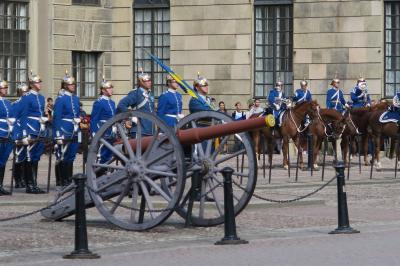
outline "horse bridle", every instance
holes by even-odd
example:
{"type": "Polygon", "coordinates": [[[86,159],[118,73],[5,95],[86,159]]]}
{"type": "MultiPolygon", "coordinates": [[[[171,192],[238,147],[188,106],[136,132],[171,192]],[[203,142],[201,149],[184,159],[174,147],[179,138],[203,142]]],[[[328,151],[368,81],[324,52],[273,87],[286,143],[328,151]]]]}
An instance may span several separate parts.
{"type": "Polygon", "coordinates": [[[298,133],[301,133],[305,131],[308,127],[308,125],[306,126],[301,130],[301,123],[300,126],[297,126],[297,125],[293,117],[292,110],[293,109],[289,109],[289,113],[291,121],[292,121],[295,126],[298,133]]]}
{"type": "Polygon", "coordinates": [[[352,125],[355,129],[357,134],[360,135],[362,134],[359,130],[357,126],[355,124],[351,117],[351,113],[349,110],[348,113],[349,117],[348,115],[350,121],[352,125]]]}
{"type": "MultiPolygon", "coordinates": [[[[319,105],[317,108],[317,112],[319,120],[321,121],[324,127],[324,132],[326,136],[326,137],[330,138],[328,137],[333,137],[334,134],[333,133],[329,135],[327,132],[327,127],[325,122],[321,116],[320,112],[320,108],[319,105]]],[[[345,124],[342,131],[339,136],[340,138],[344,132],[346,128],[346,124],[345,124]]]]}

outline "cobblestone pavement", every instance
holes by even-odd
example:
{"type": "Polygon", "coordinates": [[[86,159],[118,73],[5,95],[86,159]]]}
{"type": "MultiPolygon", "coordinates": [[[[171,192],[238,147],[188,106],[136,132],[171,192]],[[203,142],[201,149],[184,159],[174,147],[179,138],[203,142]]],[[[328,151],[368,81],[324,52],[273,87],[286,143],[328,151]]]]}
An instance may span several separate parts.
{"type": "MultiPolygon", "coordinates": [[[[325,234],[336,227],[337,223],[336,183],[334,182],[326,188],[310,198],[290,204],[267,203],[253,198],[244,212],[237,217],[238,235],[249,240],[271,239],[298,235],[300,239],[309,233],[325,234]]],[[[87,212],[89,242],[90,248],[105,256],[120,252],[139,252],[183,245],[188,247],[194,244],[211,245],[223,236],[223,226],[204,228],[184,228],[182,218],[174,214],[166,223],[147,232],[127,232],[111,226],[100,215],[94,207],[87,212]]],[[[62,255],[72,251],[74,239],[74,221],[73,217],[57,222],[45,221],[39,214],[34,216],[14,221],[0,223],[0,265],[13,264],[31,264],[44,265],[44,261],[49,265],[53,265],[51,261],[60,259],[62,255]]],[[[383,228],[392,227],[399,228],[400,214],[400,179],[394,179],[394,161],[383,159],[384,171],[373,173],[372,179],[369,178],[369,167],[363,166],[360,175],[357,164],[352,164],[350,171],[350,179],[346,186],[351,224],[355,227],[367,228],[369,226],[379,225],[383,228]]],[[[290,199],[309,193],[325,183],[321,181],[321,171],[314,172],[312,177],[308,171],[299,171],[298,183],[294,181],[295,169],[291,168],[291,178],[288,178],[288,172],[280,167],[281,157],[276,155],[272,172],[272,182],[268,185],[268,176],[264,179],[262,169],[259,168],[257,187],[254,193],[275,199],[290,199]]],[[[55,190],[53,177],[50,194],[40,195],[28,195],[19,190],[14,191],[14,196],[0,198],[1,218],[22,214],[45,206],[53,198],[55,190]]],[[[46,156],[40,165],[40,185],[45,188],[47,171],[46,156]]],[[[326,165],[325,182],[334,176],[334,170],[330,162],[326,165]]],[[[75,166],[75,173],[80,171],[82,164],[78,162],[75,166]]],[[[5,182],[9,183],[9,172],[5,182]]],[[[327,162],[333,159],[328,157],[327,162]]]]}

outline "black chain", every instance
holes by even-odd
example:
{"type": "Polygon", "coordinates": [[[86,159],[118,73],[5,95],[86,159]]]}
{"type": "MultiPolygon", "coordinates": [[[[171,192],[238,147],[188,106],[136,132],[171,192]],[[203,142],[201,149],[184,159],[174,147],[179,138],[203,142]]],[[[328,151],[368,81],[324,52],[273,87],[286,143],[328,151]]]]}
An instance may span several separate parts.
{"type": "MultiPolygon", "coordinates": [[[[334,177],[326,183],[317,189],[307,194],[293,199],[287,200],[279,200],[271,199],[258,195],[254,193],[253,194],[252,196],[256,197],[255,198],[269,202],[276,203],[289,203],[299,201],[306,198],[311,196],[317,193],[323,189],[336,179],[336,176],[334,177]]],[[[246,189],[240,186],[241,185],[232,180],[233,183],[239,188],[245,192],[245,193],[250,194],[246,189]]]]}
{"type": "Polygon", "coordinates": [[[71,193],[71,194],[59,201],[53,203],[47,206],[37,210],[31,212],[16,216],[12,217],[4,218],[0,218],[0,222],[5,222],[20,219],[28,217],[34,215],[52,207],[61,203],[65,201],[71,197],[75,195],[75,193],[71,193]]]}

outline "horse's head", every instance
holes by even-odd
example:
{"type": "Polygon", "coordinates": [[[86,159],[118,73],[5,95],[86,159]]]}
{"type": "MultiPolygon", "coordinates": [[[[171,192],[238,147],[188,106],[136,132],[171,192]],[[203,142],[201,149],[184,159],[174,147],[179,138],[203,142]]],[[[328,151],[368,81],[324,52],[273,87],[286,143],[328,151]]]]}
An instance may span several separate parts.
{"type": "Polygon", "coordinates": [[[325,132],[336,139],[340,138],[342,135],[347,126],[345,117],[342,114],[335,110],[331,109],[320,109],[319,108],[318,113],[322,117],[323,121],[327,127],[328,132],[325,132]]]}
{"type": "Polygon", "coordinates": [[[306,114],[310,116],[312,119],[315,117],[316,111],[317,113],[320,107],[318,103],[316,103],[318,102],[314,100],[309,102],[308,102],[306,114]]]}
{"type": "Polygon", "coordinates": [[[338,120],[331,121],[333,122],[331,123],[332,129],[332,135],[334,138],[335,139],[340,139],[343,133],[347,126],[347,123],[345,118],[343,117],[342,119],[338,120]]]}
{"type": "Polygon", "coordinates": [[[346,112],[343,117],[344,121],[345,121],[346,129],[347,129],[349,134],[351,135],[355,135],[360,134],[358,128],[353,120],[352,116],[350,111],[346,111],[346,112]]]}

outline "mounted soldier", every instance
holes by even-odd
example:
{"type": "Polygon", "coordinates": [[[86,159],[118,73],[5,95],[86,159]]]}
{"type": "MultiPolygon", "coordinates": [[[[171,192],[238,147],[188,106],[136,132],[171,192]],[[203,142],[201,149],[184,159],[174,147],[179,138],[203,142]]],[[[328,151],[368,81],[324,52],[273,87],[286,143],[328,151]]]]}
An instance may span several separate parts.
{"type": "Polygon", "coordinates": [[[334,109],[341,113],[343,113],[345,109],[345,108],[349,108],[349,106],[344,98],[344,96],[343,91],[339,88],[340,84],[340,80],[336,77],[331,81],[330,85],[332,86],[327,92],[326,101],[326,105],[328,109],[334,109]]]}
{"type": "Polygon", "coordinates": [[[279,81],[275,82],[275,87],[271,90],[270,91],[267,100],[274,116],[276,123],[274,123],[278,126],[280,126],[279,120],[279,116],[287,109],[287,100],[283,91],[283,82],[279,81]]]}
{"type": "Polygon", "coordinates": [[[20,145],[24,145],[24,151],[26,155],[24,162],[24,175],[26,186],[26,193],[35,194],[40,194],[45,193],[37,185],[38,163],[42,154],[43,154],[45,146],[43,142],[43,138],[47,138],[48,134],[46,123],[48,119],[45,115],[45,97],[40,94],[42,81],[39,75],[33,74],[31,70],[31,74],[29,78],[29,83],[30,91],[24,96],[22,96],[20,102],[16,105],[15,116],[21,126],[21,136],[18,136],[17,141],[20,145]]]}
{"type": "Polygon", "coordinates": [[[382,113],[382,114],[379,118],[379,122],[383,123],[387,123],[392,122],[397,123],[397,125],[399,125],[400,119],[400,92],[397,92],[395,96],[393,98],[392,105],[388,110],[388,111],[382,113]]]}
{"type": "Polygon", "coordinates": [[[194,88],[198,93],[198,97],[197,99],[193,97],[190,99],[189,104],[189,109],[190,113],[193,113],[201,111],[206,111],[213,110],[215,109],[211,103],[211,99],[208,95],[209,91],[209,85],[208,81],[205,77],[201,77],[199,72],[198,75],[193,84],[194,88]]]}
{"type": "MultiPolygon", "coordinates": [[[[15,149],[15,163],[13,168],[14,172],[13,171],[13,176],[15,180],[15,188],[26,188],[24,173],[24,166],[26,157],[26,153],[25,146],[21,145],[17,145],[15,149]]],[[[22,83],[18,85],[17,92],[18,99],[12,103],[12,107],[14,114],[18,113],[17,109],[21,108],[20,105],[22,101],[22,97],[24,97],[29,91],[29,87],[26,83],[22,83]]],[[[13,140],[17,142],[23,138],[22,126],[21,123],[20,118],[16,117],[16,120],[14,126],[13,133],[13,140]]]]}
{"type": "Polygon", "coordinates": [[[369,107],[371,103],[371,100],[368,91],[366,80],[361,77],[357,80],[357,84],[350,94],[351,98],[353,105],[352,103],[353,108],[356,108],[369,107]]]}
{"type": "MultiPolygon", "coordinates": [[[[100,96],[93,104],[90,123],[90,128],[92,136],[96,134],[103,124],[108,120],[115,116],[116,110],[116,104],[111,98],[113,94],[113,86],[111,82],[106,80],[103,76],[100,88],[100,96]]],[[[107,148],[103,146],[99,150],[98,158],[100,163],[105,163],[112,158],[112,152],[107,148]]],[[[116,128],[115,127],[105,132],[103,136],[104,139],[112,141],[115,137],[116,132],[116,128]]]]}
{"type": "Polygon", "coordinates": [[[7,81],[0,79],[0,152],[0,196],[7,195],[11,194],[3,188],[3,184],[5,172],[6,164],[10,154],[13,148],[12,136],[13,128],[15,122],[15,118],[12,111],[12,105],[10,101],[4,98],[8,92],[8,85],[7,81]]]}
{"type": "Polygon", "coordinates": [[[54,106],[53,123],[53,136],[56,143],[56,156],[57,162],[55,167],[56,175],[56,183],[58,175],[59,185],[66,186],[72,182],[73,168],[73,164],[77,154],[81,137],[81,134],[79,125],[81,121],[79,111],[79,97],[75,95],[76,89],[76,83],[75,78],[70,75],[66,72],[63,78],[62,85],[65,93],[57,98],[54,106]]]}
{"type": "MultiPolygon", "coordinates": [[[[137,110],[150,113],[154,113],[154,98],[152,94],[151,95],[152,81],[150,75],[146,73],[145,74],[141,68],[140,73],[137,78],[137,86],[133,90],[128,93],[128,95],[121,99],[117,107],[117,113],[127,112],[130,108],[134,110],[137,110]]],[[[142,135],[149,136],[153,136],[153,125],[150,121],[146,120],[142,120],[141,123],[142,135]]],[[[131,127],[130,131],[133,136],[135,136],[137,131],[136,126],[137,119],[134,117],[133,121],[126,124],[127,127],[131,127]]]]}
{"type": "MultiPolygon", "coordinates": [[[[295,94],[293,98],[293,102],[295,102],[295,104],[299,104],[305,102],[311,102],[312,100],[312,96],[311,92],[308,88],[308,83],[304,78],[300,83],[300,88],[295,91],[295,94]]],[[[310,119],[308,115],[307,114],[304,122],[304,126],[308,126],[310,122],[310,119]]]]}
{"type": "Polygon", "coordinates": [[[181,119],[185,116],[182,113],[182,95],[176,90],[179,88],[179,84],[169,75],[167,75],[166,84],[168,88],[159,98],[158,104],[157,115],[168,125],[172,127],[176,126],[180,119],[181,119]]]}

